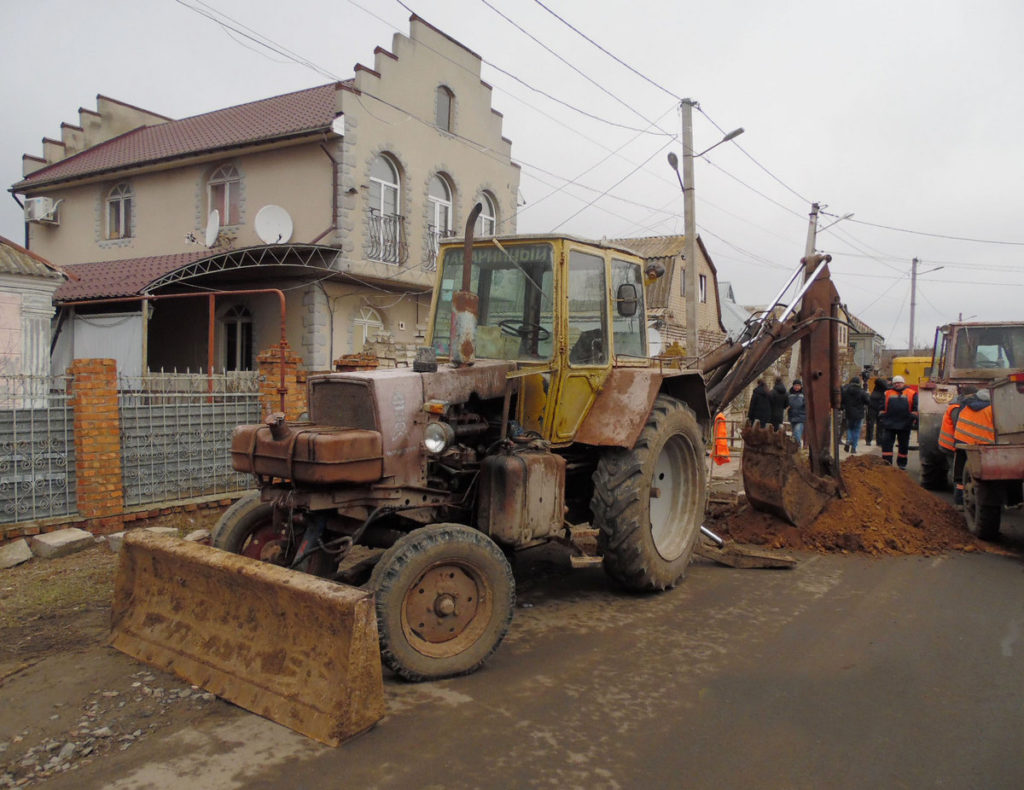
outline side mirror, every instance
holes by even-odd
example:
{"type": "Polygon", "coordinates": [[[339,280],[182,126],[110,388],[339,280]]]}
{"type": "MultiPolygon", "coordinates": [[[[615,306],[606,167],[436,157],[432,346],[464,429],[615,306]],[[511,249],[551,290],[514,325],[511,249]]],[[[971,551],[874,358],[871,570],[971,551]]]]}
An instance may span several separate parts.
{"type": "Polygon", "coordinates": [[[623,283],[618,288],[616,298],[618,314],[623,317],[632,317],[636,315],[638,309],[639,301],[638,292],[635,284],[629,283],[623,283]]]}

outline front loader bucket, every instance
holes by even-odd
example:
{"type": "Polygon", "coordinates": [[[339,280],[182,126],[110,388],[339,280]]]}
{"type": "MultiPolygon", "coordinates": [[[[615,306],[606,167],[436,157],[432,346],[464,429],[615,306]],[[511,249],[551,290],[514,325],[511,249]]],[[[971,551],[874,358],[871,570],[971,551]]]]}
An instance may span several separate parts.
{"type": "Polygon", "coordinates": [[[112,611],[111,645],[138,660],[174,674],[244,708],[332,746],[373,726],[385,713],[377,630],[372,593],[176,538],[139,531],[126,535],[118,569],[112,611]]]}
{"type": "Polygon", "coordinates": [[[774,514],[799,527],[805,527],[812,523],[832,499],[838,496],[838,484],[833,479],[818,477],[811,472],[805,459],[800,456],[797,441],[773,428],[756,425],[744,428],[742,432],[743,446],[741,468],[747,499],[755,509],[774,514]]]}

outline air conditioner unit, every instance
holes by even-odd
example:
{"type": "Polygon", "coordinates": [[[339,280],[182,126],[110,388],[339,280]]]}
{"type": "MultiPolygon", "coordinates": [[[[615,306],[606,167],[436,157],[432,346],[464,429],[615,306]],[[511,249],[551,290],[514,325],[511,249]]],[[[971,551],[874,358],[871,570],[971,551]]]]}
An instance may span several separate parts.
{"type": "Polygon", "coordinates": [[[25,200],[24,208],[25,220],[31,222],[58,223],[57,212],[61,200],[55,201],[49,197],[32,197],[25,200]]]}

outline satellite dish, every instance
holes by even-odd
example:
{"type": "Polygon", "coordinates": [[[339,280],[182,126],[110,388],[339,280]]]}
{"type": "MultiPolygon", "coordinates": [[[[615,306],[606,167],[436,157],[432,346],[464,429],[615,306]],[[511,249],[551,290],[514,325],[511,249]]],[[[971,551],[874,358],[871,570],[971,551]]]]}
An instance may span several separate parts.
{"type": "Polygon", "coordinates": [[[282,207],[273,204],[262,207],[256,215],[254,221],[255,230],[260,239],[266,244],[272,244],[285,243],[289,241],[293,232],[293,222],[288,212],[282,207]]]}
{"type": "Polygon", "coordinates": [[[209,213],[205,234],[205,244],[208,248],[212,248],[218,237],[220,229],[220,219],[219,210],[215,209],[209,213]]]}

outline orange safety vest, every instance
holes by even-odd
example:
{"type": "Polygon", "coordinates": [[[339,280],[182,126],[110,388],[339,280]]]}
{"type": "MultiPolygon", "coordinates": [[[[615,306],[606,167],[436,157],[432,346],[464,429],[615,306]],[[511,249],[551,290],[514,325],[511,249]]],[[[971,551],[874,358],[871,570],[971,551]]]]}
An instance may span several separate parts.
{"type": "Polygon", "coordinates": [[[714,422],[714,434],[715,438],[713,447],[712,458],[716,464],[723,465],[729,462],[730,458],[730,452],[727,437],[727,427],[725,418],[722,413],[718,413],[715,417],[714,422]]]}
{"type": "Polygon", "coordinates": [[[961,404],[953,403],[947,407],[942,420],[938,441],[939,447],[953,453],[955,449],[955,422],[956,414],[961,408],[961,404]]]}
{"type": "Polygon", "coordinates": [[[995,444],[995,433],[991,404],[977,411],[973,410],[966,404],[960,411],[956,423],[954,435],[955,442],[974,445],[995,444]]]}

